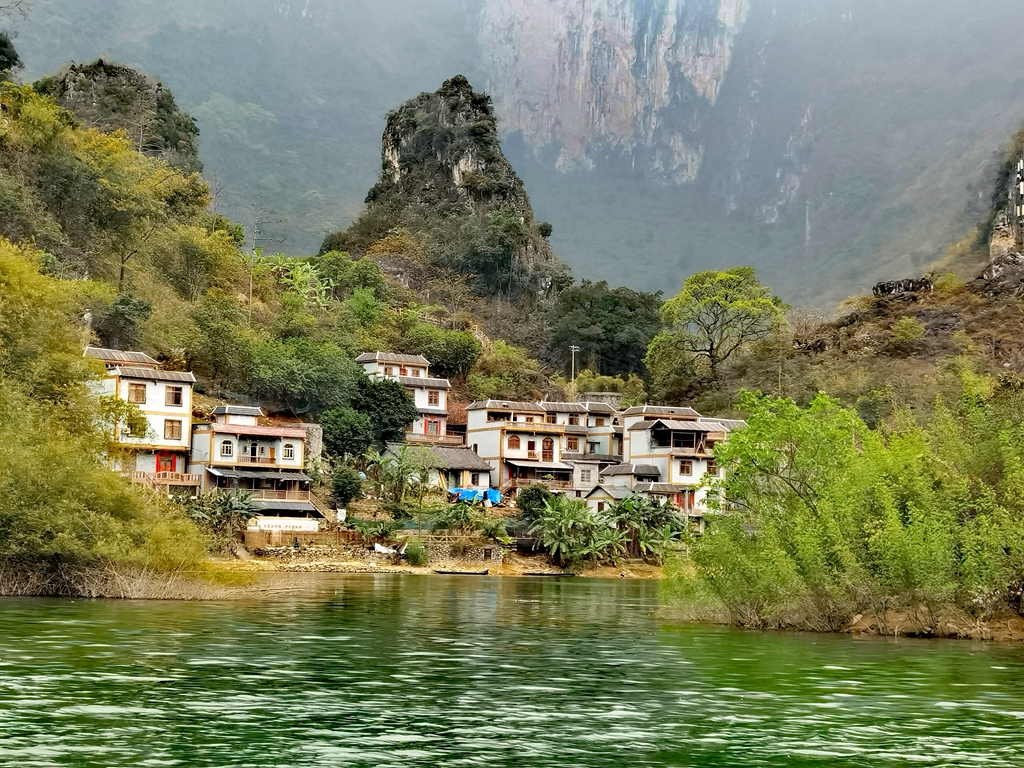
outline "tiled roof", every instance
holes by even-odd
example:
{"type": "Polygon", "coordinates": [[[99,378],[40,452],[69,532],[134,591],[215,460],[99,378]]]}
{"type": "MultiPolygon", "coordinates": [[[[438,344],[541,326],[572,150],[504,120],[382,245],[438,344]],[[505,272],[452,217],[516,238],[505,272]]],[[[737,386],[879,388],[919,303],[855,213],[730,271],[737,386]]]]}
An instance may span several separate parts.
{"type": "Polygon", "coordinates": [[[448,379],[420,377],[403,377],[399,376],[394,378],[405,386],[430,388],[439,389],[450,389],[451,385],[448,379]]]}
{"type": "Polygon", "coordinates": [[[588,413],[595,413],[612,414],[616,413],[616,409],[607,403],[597,402],[587,402],[583,404],[588,413]]]}
{"type": "Polygon", "coordinates": [[[630,408],[624,412],[624,416],[649,415],[672,416],[688,416],[696,418],[700,417],[699,413],[693,409],[688,407],[672,407],[643,405],[630,408]]]}
{"type": "Polygon", "coordinates": [[[448,411],[442,408],[428,407],[417,407],[417,411],[421,414],[443,416],[448,416],[448,411]]]}
{"type": "Polygon", "coordinates": [[[141,352],[114,350],[116,349],[93,347],[89,346],[84,349],[84,356],[110,363],[125,364],[131,364],[145,366],[159,366],[158,361],[146,354],[141,352]]]}
{"type": "Polygon", "coordinates": [[[565,402],[551,402],[543,401],[538,404],[541,409],[547,412],[564,413],[587,413],[587,409],[583,404],[574,402],[573,403],[565,402]]]}
{"type": "Polygon", "coordinates": [[[430,452],[444,465],[438,468],[471,470],[472,471],[490,472],[493,468],[473,451],[467,448],[442,447],[438,446],[430,448],[430,452]]]}
{"type": "Polygon", "coordinates": [[[493,400],[483,401],[475,401],[468,406],[467,410],[491,410],[522,411],[536,413],[542,413],[544,412],[540,405],[534,402],[493,400]]]}
{"type": "Polygon", "coordinates": [[[619,486],[608,486],[598,485],[586,494],[585,498],[589,498],[599,492],[603,493],[616,500],[622,500],[630,497],[634,493],[630,489],[619,486]]]}
{"type": "Polygon", "coordinates": [[[212,412],[213,415],[230,415],[245,416],[262,417],[266,415],[261,407],[255,407],[239,405],[222,405],[214,408],[212,412]]]}
{"type": "Polygon", "coordinates": [[[215,423],[204,426],[213,432],[241,435],[266,436],[304,440],[307,436],[305,430],[300,428],[269,427],[250,425],[227,424],[215,423]]]}
{"type": "Polygon", "coordinates": [[[172,371],[150,368],[128,367],[119,366],[112,371],[117,375],[126,378],[144,379],[158,381],[168,381],[186,383],[192,384],[196,382],[195,376],[190,372],[172,371]]]}
{"type": "Polygon", "coordinates": [[[360,355],[356,358],[356,363],[378,362],[408,364],[429,366],[429,361],[422,356],[380,352],[367,352],[360,355]]]}

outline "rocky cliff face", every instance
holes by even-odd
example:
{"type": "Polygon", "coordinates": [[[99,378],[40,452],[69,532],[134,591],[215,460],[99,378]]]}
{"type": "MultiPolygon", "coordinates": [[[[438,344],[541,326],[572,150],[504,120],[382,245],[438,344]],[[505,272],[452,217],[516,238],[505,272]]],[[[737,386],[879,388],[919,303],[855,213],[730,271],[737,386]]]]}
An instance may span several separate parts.
{"type": "Polygon", "coordinates": [[[729,69],[735,41],[748,16],[748,0],[555,0],[485,0],[481,15],[481,37],[490,62],[489,90],[495,97],[504,131],[520,132],[529,146],[539,153],[547,147],[556,148],[558,169],[593,168],[609,151],[634,157],[646,173],[675,184],[696,180],[704,157],[704,129],[729,69]]]}
{"type": "Polygon", "coordinates": [[[172,93],[159,80],[128,67],[100,60],[87,64],[68,64],[55,75],[44,78],[35,85],[37,89],[54,97],[56,102],[73,113],[81,121],[104,132],[123,131],[140,152],[165,159],[172,165],[186,172],[202,172],[198,154],[198,131],[192,118],[178,109],[172,93]]]}
{"type": "Polygon", "coordinates": [[[545,238],[549,231],[536,220],[524,185],[502,152],[491,97],[474,91],[464,75],[448,79],[436,92],[420,94],[389,113],[382,139],[380,179],[366,196],[367,210],[348,230],[327,236],[320,251],[341,250],[367,252],[390,261],[408,261],[408,251],[422,251],[430,268],[464,274],[480,294],[512,297],[544,294],[567,281],[568,273],[545,238]],[[403,239],[404,253],[390,253],[388,236],[400,231],[411,236],[415,246],[403,239]]]}

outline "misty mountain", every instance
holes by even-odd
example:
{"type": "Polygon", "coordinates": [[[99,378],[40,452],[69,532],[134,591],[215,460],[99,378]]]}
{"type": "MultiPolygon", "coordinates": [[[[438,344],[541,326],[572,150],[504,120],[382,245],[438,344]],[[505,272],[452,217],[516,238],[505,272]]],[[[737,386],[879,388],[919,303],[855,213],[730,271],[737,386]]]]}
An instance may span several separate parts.
{"type": "MultiPolygon", "coordinates": [[[[921,274],[968,234],[988,207],[997,157],[1006,139],[1024,119],[1024,75],[1018,75],[1016,30],[1024,27],[1024,5],[1014,0],[475,0],[106,0],[37,0],[16,41],[31,78],[55,71],[69,59],[82,62],[104,56],[159,76],[201,128],[201,159],[218,192],[217,208],[246,224],[260,217],[268,248],[314,253],[325,233],[343,228],[358,216],[380,169],[379,148],[387,111],[461,73],[494,97],[505,153],[527,186],[538,219],[555,225],[551,244],[577,275],[672,292],[694,270],[750,263],[788,299],[805,303],[834,301],[877,280],[921,274]]],[[[958,265],[970,274],[981,256],[961,247],[958,265]]]]}

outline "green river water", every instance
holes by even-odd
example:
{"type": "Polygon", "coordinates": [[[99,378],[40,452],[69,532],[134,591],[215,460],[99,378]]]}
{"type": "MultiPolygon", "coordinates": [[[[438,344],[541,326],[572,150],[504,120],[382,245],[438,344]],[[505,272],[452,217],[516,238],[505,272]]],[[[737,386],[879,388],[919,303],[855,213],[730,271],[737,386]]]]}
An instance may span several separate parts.
{"type": "Polygon", "coordinates": [[[274,766],[522,766],[1019,766],[1024,765],[1024,647],[964,642],[890,640],[745,632],[705,626],[674,626],[657,619],[657,585],[647,582],[446,577],[324,575],[290,578],[286,592],[257,600],[222,603],[175,603],[10,599],[0,601],[0,766],[117,766],[274,766]]]}

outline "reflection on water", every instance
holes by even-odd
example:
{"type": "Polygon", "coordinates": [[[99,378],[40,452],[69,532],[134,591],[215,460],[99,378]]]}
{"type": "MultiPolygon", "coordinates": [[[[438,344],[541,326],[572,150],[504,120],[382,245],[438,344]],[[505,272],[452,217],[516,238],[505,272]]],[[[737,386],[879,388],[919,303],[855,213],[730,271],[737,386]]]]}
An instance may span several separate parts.
{"type": "Polygon", "coordinates": [[[656,585],[646,582],[372,576],[300,576],[290,592],[269,600],[211,604],[9,600],[0,603],[0,766],[187,766],[524,766],[1018,766],[1024,762],[1024,649],[970,643],[860,640],[843,637],[746,633],[715,628],[666,626],[655,619],[656,585]]]}

